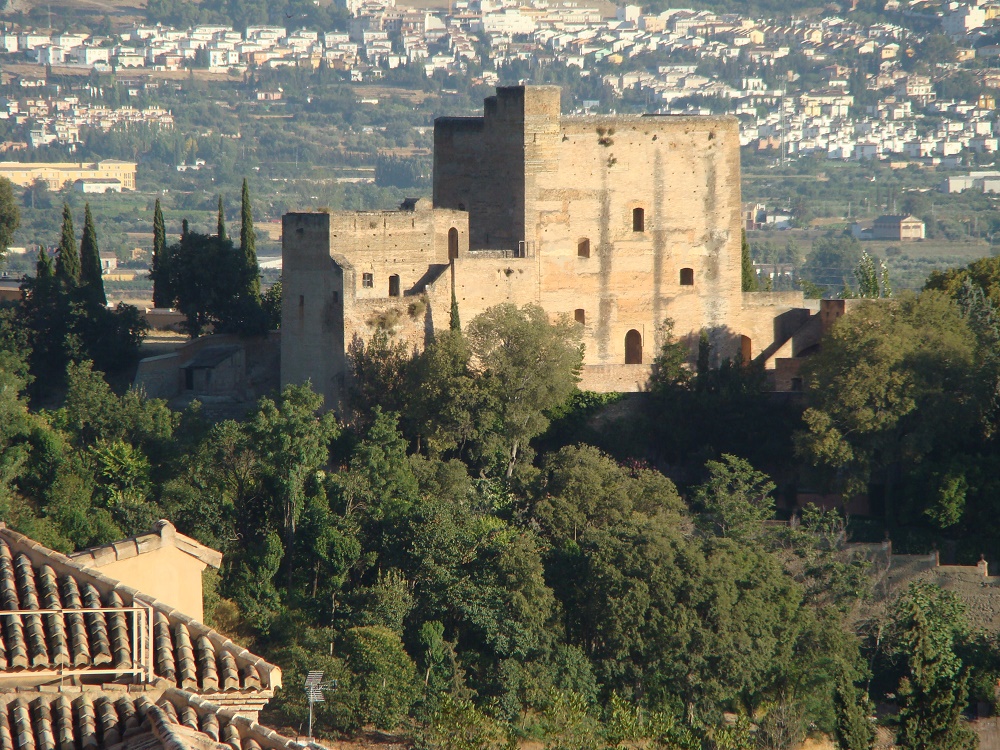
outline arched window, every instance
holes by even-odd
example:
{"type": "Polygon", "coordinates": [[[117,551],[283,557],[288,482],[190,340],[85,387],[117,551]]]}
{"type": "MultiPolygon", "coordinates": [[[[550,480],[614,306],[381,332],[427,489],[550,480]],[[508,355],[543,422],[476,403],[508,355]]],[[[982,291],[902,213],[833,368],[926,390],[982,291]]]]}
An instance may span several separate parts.
{"type": "Polygon", "coordinates": [[[400,279],[399,275],[393,275],[389,276],[389,296],[394,297],[400,296],[400,279]]]}
{"type": "Polygon", "coordinates": [[[644,208],[634,208],[632,212],[632,227],[634,232],[644,232],[644,208]]]}
{"type": "Polygon", "coordinates": [[[448,256],[449,260],[458,258],[459,240],[458,230],[454,227],[449,229],[448,234],[448,256]]]}
{"type": "Polygon", "coordinates": [[[590,258],[590,242],[589,238],[581,238],[578,242],[577,251],[578,257],[583,258],[590,258]]]}
{"type": "Polygon", "coordinates": [[[582,325],[586,325],[586,314],[584,309],[575,309],[574,314],[574,318],[576,322],[582,325]]]}
{"type": "Polygon", "coordinates": [[[686,286],[694,284],[694,270],[691,268],[682,268],[680,271],[680,285],[684,285],[686,286]]]}
{"type": "Polygon", "coordinates": [[[625,364],[642,364],[642,336],[637,330],[633,329],[628,331],[625,337],[625,364]]]}

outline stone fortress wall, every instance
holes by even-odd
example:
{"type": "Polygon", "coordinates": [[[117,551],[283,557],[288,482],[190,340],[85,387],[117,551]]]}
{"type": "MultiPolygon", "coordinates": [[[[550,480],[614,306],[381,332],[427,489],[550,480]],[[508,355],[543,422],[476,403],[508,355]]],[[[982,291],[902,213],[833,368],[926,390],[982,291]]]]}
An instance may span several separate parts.
{"type": "Polygon", "coordinates": [[[701,331],[708,331],[716,358],[739,356],[768,360],[810,315],[799,294],[744,294],[741,290],[740,160],[737,121],[730,117],[627,116],[565,117],[560,114],[560,89],[551,86],[503,87],[485,101],[483,117],[439,118],[435,121],[433,201],[408,201],[400,211],[287,214],[283,221],[282,383],[312,381],[331,407],[337,405],[345,383],[347,350],[353,338],[369,339],[378,324],[389,322],[400,337],[418,347],[448,325],[453,288],[464,324],[499,302],[540,304],[552,318],[565,316],[581,324],[586,352],[582,386],[594,390],[640,390],[648,379],[667,317],[674,322],[674,334],[695,346],[701,331]]]}

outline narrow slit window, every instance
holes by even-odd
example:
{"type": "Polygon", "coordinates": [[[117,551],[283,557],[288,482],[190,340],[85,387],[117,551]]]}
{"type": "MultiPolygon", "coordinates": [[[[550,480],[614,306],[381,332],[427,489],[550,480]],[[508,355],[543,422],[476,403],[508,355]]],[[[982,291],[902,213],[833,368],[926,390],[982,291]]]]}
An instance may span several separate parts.
{"type": "Polygon", "coordinates": [[[459,240],[459,234],[457,228],[449,228],[448,237],[448,255],[449,261],[458,258],[459,240]]]}
{"type": "Polygon", "coordinates": [[[689,286],[694,284],[694,270],[691,268],[682,268],[680,271],[680,285],[689,286]]]}
{"type": "Polygon", "coordinates": [[[578,242],[577,253],[579,258],[590,258],[590,242],[589,238],[581,238],[578,242]]]}
{"type": "Polygon", "coordinates": [[[393,275],[389,276],[389,296],[394,297],[400,296],[400,279],[399,275],[393,275]]]}
{"type": "Polygon", "coordinates": [[[373,273],[362,273],[362,288],[373,288],[374,284],[373,273]]]}
{"type": "Polygon", "coordinates": [[[298,317],[300,321],[304,319],[304,296],[300,294],[298,304],[298,317]]]}
{"type": "Polygon", "coordinates": [[[632,212],[632,216],[633,232],[645,232],[644,219],[644,208],[634,208],[632,212]]]}

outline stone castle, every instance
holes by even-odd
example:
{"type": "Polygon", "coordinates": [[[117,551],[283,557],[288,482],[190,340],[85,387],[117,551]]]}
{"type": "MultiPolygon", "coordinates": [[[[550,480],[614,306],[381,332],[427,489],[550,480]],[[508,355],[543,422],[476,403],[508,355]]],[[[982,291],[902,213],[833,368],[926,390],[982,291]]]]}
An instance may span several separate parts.
{"type": "Polygon", "coordinates": [[[433,200],[410,200],[397,211],[288,213],[283,218],[283,297],[281,347],[281,384],[310,381],[331,408],[338,404],[348,371],[347,350],[356,336],[366,341],[380,324],[418,347],[448,326],[453,291],[464,323],[498,303],[538,304],[553,318],[564,315],[581,325],[586,358],[580,388],[602,391],[642,390],[663,340],[664,320],[673,320],[675,335],[695,345],[701,331],[708,331],[716,357],[758,358],[772,369],[813,343],[798,335],[819,318],[806,308],[801,293],[742,293],[741,288],[741,221],[740,158],[737,121],[732,117],[624,116],[562,117],[557,86],[503,87],[486,100],[483,117],[442,117],[435,120],[433,200]]]}

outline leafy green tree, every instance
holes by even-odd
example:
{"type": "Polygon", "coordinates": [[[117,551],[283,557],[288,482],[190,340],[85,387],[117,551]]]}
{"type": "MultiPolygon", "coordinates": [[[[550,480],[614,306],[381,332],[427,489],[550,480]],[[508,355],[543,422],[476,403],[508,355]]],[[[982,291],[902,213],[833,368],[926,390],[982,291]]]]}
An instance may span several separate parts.
{"type": "Polygon", "coordinates": [[[7,250],[13,242],[14,236],[20,225],[20,210],[14,195],[13,184],[8,178],[0,178],[0,264],[4,260],[7,250]]]}
{"type": "Polygon", "coordinates": [[[548,536],[557,543],[575,542],[587,529],[613,526],[626,520],[636,511],[650,514],[662,512],[680,513],[683,505],[672,482],[657,472],[641,469],[631,474],[594,447],[583,445],[566,447],[546,457],[539,485],[535,492],[537,496],[533,514],[548,536]]]}
{"type": "MultiPolygon", "coordinates": [[[[884,491],[886,523],[891,527],[896,521],[895,500],[899,483],[910,474],[909,469],[929,457],[941,461],[960,448],[961,425],[975,423],[979,405],[965,395],[973,392],[975,341],[956,303],[939,292],[926,292],[890,302],[865,303],[840,320],[825,337],[822,350],[804,369],[809,405],[803,416],[807,428],[795,436],[797,454],[825,472],[832,483],[849,494],[867,491],[870,483],[879,485],[884,491]]],[[[929,502],[927,481],[922,479],[906,486],[917,515],[922,515],[929,502]]]]}
{"type": "Polygon", "coordinates": [[[635,513],[631,519],[609,528],[588,530],[581,537],[576,551],[570,546],[551,573],[561,580],[557,590],[566,612],[568,642],[582,647],[592,660],[605,689],[653,707],[680,701],[689,720],[712,723],[727,704],[759,705],[776,686],[773,680],[793,660],[800,623],[801,594],[795,584],[779,571],[773,556],[727,539],[714,539],[704,546],[683,534],[675,519],[663,514],[647,517],[635,513]]]}
{"type": "Polygon", "coordinates": [[[292,554],[295,548],[298,522],[305,507],[312,478],[328,462],[330,441],[339,433],[333,413],[316,416],[322,405],[322,397],[314,393],[309,386],[288,385],[283,389],[277,401],[265,397],[259,401],[256,411],[246,425],[247,437],[256,454],[258,469],[254,472],[261,496],[271,505],[267,516],[283,532],[285,550],[289,555],[285,562],[289,589],[292,581],[292,554]]]}
{"type": "Polygon", "coordinates": [[[333,478],[338,488],[345,515],[350,515],[357,509],[362,510],[365,516],[377,522],[387,519],[400,520],[409,512],[419,495],[418,485],[406,457],[406,442],[398,430],[398,416],[393,412],[384,412],[376,406],[371,424],[364,439],[357,445],[350,460],[350,471],[333,478]]]}
{"type": "Polygon", "coordinates": [[[664,322],[661,334],[663,342],[661,349],[654,362],[653,372],[650,378],[650,389],[655,392],[663,392],[668,389],[685,387],[690,381],[691,375],[688,363],[691,354],[690,349],[686,344],[677,340],[674,334],[674,321],[668,318],[664,322]]]}
{"type": "Polygon", "coordinates": [[[857,296],[863,298],[876,298],[891,297],[891,288],[889,282],[888,266],[882,261],[878,261],[863,250],[861,258],[854,272],[858,285],[858,291],[857,296]]]}
{"type": "Polygon", "coordinates": [[[875,733],[871,723],[868,695],[856,686],[848,677],[842,674],[838,678],[834,695],[834,703],[837,714],[837,722],[834,736],[839,745],[846,750],[869,750],[874,746],[875,733]]]}
{"type": "Polygon", "coordinates": [[[25,190],[23,197],[23,206],[34,209],[46,209],[51,208],[52,204],[51,192],[49,189],[47,181],[41,178],[36,178],[25,190]]]}
{"type": "Polygon", "coordinates": [[[802,274],[807,280],[825,288],[828,292],[838,290],[851,277],[861,258],[862,252],[860,243],[856,238],[846,235],[829,235],[817,239],[802,268],[802,274]]]}
{"type": "Polygon", "coordinates": [[[453,453],[461,455],[468,444],[477,438],[481,424],[488,419],[489,407],[471,367],[469,345],[460,332],[450,330],[441,333],[405,367],[407,407],[403,412],[406,424],[416,437],[419,449],[431,456],[453,453]]]}
{"type": "Polygon", "coordinates": [[[345,633],[341,649],[347,663],[356,677],[355,687],[358,691],[362,720],[379,728],[389,730],[395,729],[409,712],[416,697],[416,674],[415,665],[404,649],[398,633],[383,626],[365,626],[351,628],[345,633]]]}
{"type": "Polygon", "coordinates": [[[169,247],[165,254],[166,263],[160,262],[155,281],[165,293],[168,289],[174,298],[170,300],[186,316],[185,327],[192,336],[200,335],[210,327],[217,332],[229,332],[247,334],[260,333],[263,320],[259,298],[254,299],[249,296],[244,281],[246,277],[243,258],[230,240],[222,240],[218,237],[187,231],[182,236],[180,242],[169,247]]]}
{"type": "Polygon", "coordinates": [[[169,288],[169,274],[166,268],[168,261],[165,223],[159,197],[155,201],[153,224],[153,243],[151,277],[153,281],[153,305],[157,308],[163,308],[168,307],[172,304],[174,296],[169,288]]]}
{"type": "MultiPolygon", "coordinates": [[[[285,685],[303,685],[309,671],[322,670],[326,680],[337,682],[336,688],[325,692],[325,702],[313,704],[314,732],[317,737],[329,736],[335,733],[353,735],[362,727],[358,691],[355,687],[355,678],[343,659],[331,654],[331,648],[338,635],[333,628],[308,626],[301,616],[290,615],[275,623],[274,646],[269,653],[274,662],[282,666],[285,685]]],[[[309,707],[304,690],[281,690],[269,704],[268,710],[274,712],[289,726],[307,726],[309,707]]]]}
{"type": "Polygon", "coordinates": [[[420,735],[421,744],[431,750],[508,750],[510,742],[507,732],[501,724],[486,713],[477,708],[475,704],[466,698],[445,695],[437,705],[420,735]]]}
{"type": "Polygon", "coordinates": [[[975,750],[979,741],[972,729],[963,721],[962,714],[967,704],[969,672],[956,653],[956,646],[965,635],[964,607],[955,595],[927,582],[913,583],[897,603],[894,615],[897,647],[905,662],[905,670],[898,689],[900,708],[897,741],[904,750],[975,750]]]}
{"type": "Polygon", "coordinates": [[[349,344],[347,353],[351,374],[348,398],[353,420],[363,427],[370,424],[376,409],[391,412],[405,413],[408,394],[406,388],[407,369],[410,358],[410,349],[406,343],[395,338],[389,328],[379,325],[367,342],[357,335],[349,344]]]}
{"type": "Polygon", "coordinates": [[[472,353],[481,370],[484,387],[497,405],[498,414],[492,447],[487,445],[483,451],[499,458],[507,476],[511,476],[520,455],[527,449],[530,439],[541,433],[549,424],[544,412],[563,402],[574,391],[582,366],[583,352],[579,327],[564,319],[552,324],[543,309],[535,305],[526,305],[520,309],[509,303],[490,308],[469,323],[468,338],[472,353]]]}
{"type": "Polygon", "coordinates": [[[79,281],[81,270],[75,235],[73,227],[72,214],[68,203],[63,204],[63,217],[61,235],[56,264],[56,276],[64,284],[76,285],[79,281]]]}
{"type": "Polygon", "coordinates": [[[924,289],[943,291],[958,300],[966,281],[980,289],[996,304],[1000,304],[1000,256],[992,256],[974,261],[965,267],[953,268],[943,271],[932,271],[924,289]]]}
{"type": "Polygon", "coordinates": [[[106,306],[107,300],[104,288],[99,250],[96,232],[89,204],[85,203],[85,221],[80,252],[81,269],[80,274],[80,286],[84,291],[88,300],[97,305],[106,306]]]}
{"type": "Polygon", "coordinates": [[[916,47],[917,54],[913,57],[922,64],[932,67],[940,64],[954,62],[957,52],[955,44],[950,38],[943,34],[928,34],[916,47]]]}
{"type": "Polygon", "coordinates": [[[722,456],[722,461],[710,461],[705,464],[710,474],[708,480],[696,489],[694,497],[699,506],[704,509],[704,521],[718,536],[742,539],[750,539],[760,534],[762,522],[771,518],[774,512],[774,501],[771,495],[776,486],[768,476],[756,470],[744,459],[727,454],[722,456]]]}
{"type": "Polygon", "coordinates": [[[270,286],[261,296],[261,306],[268,330],[277,330],[281,328],[282,286],[280,278],[270,286]]]}
{"type": "Polygon", "coordinates": [[[23,396],[26,386],[26,370],[25,363],[19,360],[13,352],[0,351],[0,443],[0,508],[9,510],[14,489],[14,482],[20,476],[29,457],[30,448],[29,439],[35,417],[29,413],[28,405],[23,396]]]}
{"type": "Polygon", "coordinates": [[[275,579],[281,567],[285,552],[279,534],[258,524],[241,537],[241,544],[230,556],[225,569],[226,590],[237,605],[242,616],[257,632],[267,635],[275,618],[281,610],[281,602],[275,579]]]}
{"type": "Polygon", "coordinates": [[[61,382],[74,343],[69,337],[68,302],[55,275],[52,262],[45,248],[39,251],[35,277],[25,283],[25,299],[18,312],[17,319],[20,329],[26,333],[30,349],[27,358],[36,381],[32,390],[37,394],[53,381],[61,382]]]}

